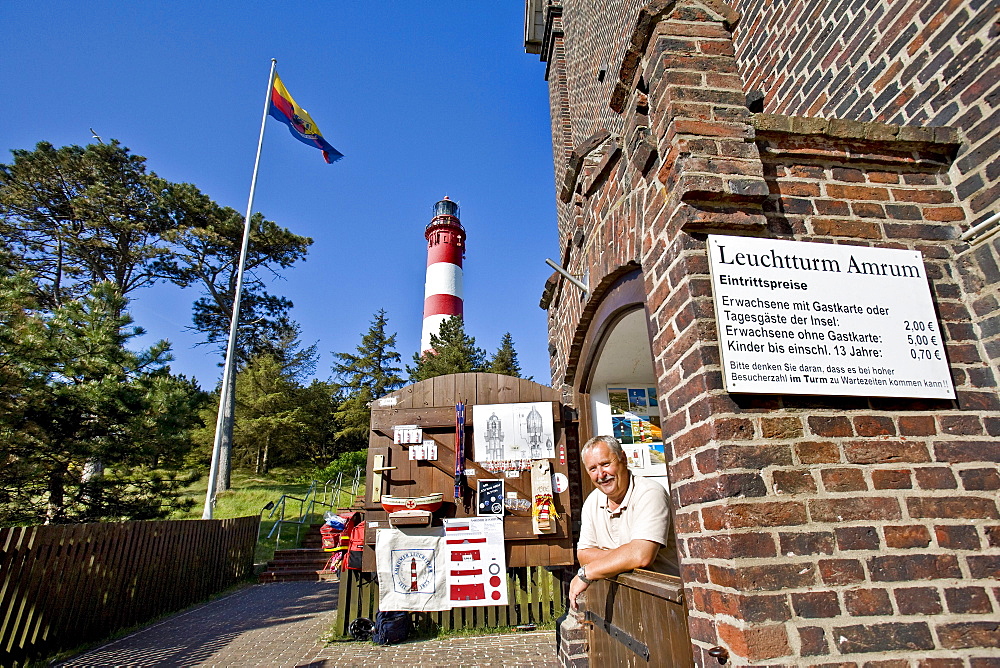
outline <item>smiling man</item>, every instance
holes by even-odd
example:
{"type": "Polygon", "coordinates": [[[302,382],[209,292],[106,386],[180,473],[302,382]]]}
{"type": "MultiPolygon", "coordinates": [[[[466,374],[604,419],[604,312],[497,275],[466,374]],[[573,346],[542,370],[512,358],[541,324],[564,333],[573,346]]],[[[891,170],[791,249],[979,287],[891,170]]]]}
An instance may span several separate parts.
{"type": "Polygon", "coordinates": [[[576,610],[578,596],[584,592],[593,580],[608,578],[638,568],[675,575],[679,572],[676,557],[676,550],[670,529],[669,499],[665,488],[655,481],[632,475],[627,466],[626,456],[619,442],[611,436],[596,436],[586,443],[582,450],[582,458],[587,472],[596,487],[584,504],[577,555],[581,567],[570,585],[570,605],[576,610]]]}

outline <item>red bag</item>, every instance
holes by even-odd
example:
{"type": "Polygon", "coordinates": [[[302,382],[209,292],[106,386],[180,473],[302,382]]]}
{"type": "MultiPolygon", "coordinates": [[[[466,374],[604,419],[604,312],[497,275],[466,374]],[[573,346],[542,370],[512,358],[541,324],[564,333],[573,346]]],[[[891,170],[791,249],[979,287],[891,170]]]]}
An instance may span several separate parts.
{"type": "Polygon", "coordinates": [[[342,563],[345,570],[361,570],[363,553],[365,545],[365,524],[363,520],[363,516],[359,513],[355,513],[348,521],[341,536],[342,546],[346,538],[347,556],[342,563]]]}
{"type": "Polygon", "coordinates": [[[341,533],[327,524],[325,524],[320,527],[322,546],[323,551],[334,551],[339,547],[341,533]]]}

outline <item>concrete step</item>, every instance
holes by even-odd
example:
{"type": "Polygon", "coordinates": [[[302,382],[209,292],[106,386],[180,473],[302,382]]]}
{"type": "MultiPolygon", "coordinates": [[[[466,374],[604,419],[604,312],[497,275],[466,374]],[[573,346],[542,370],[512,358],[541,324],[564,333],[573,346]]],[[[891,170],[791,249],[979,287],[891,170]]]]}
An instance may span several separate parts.
{"type": "Polygon", "coordinates": [[[296,548],[284,550],[277,550],[273,558],[267,565],[259,577],[259,582],[305,581],[338,580],[338,571],[326,571],[324,567],[328,564],[333,553],[324,551],[318,548],[296,548]]]}
{"type": "Polygon", "coordinates": [[[330,558],[324,559],[298,559],[286,561],[269,561],[264,569],[266,571],[282,571],[293,570],[299,568],[312,568],[320,571],[325,569],[327,564],[330,563],[330,558]]]}
{"type": "Polygon", "coordinates": [[[300,569],[296,570],[273,572],[264,572],[259,577],[259,583],[265,583],[299,581],[330,581],[335,582],[339,581],[339,572],[333,572],[314,570],[300,569]]]}

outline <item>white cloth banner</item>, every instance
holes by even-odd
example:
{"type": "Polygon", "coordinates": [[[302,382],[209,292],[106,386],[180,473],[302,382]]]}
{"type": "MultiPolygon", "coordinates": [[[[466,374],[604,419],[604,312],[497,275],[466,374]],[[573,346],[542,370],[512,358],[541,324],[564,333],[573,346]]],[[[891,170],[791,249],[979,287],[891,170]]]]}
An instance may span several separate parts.
{"type": "Polygon", "coordinates": [[[379,609],[385,611],[432,611],[451,610],[452,604],[447,597],[446,567],[443,532],[441,527],[430,528],[400,529],[379,529],[376,534],[376,557],[380,596],[379,609]]]}
{"type": "Polygon", "coordinates": [[[508,605],[507,576],[504,542],[503,519],[498,517],[471,517],[459,519],[444,519],[445,527],[402,529],[379,529],[376,534],[376,557],[380,596],[378,609],[386,611],[441,611],[459,607],[508,605]]]}

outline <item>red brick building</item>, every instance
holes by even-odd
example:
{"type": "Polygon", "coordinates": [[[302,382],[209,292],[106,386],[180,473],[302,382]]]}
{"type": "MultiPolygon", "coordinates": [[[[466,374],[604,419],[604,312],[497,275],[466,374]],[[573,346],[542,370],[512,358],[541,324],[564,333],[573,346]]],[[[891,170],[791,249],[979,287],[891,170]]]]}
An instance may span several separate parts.
{"type": "Polygon", "coordinates": [[[544,60],[550,93],[561,266],[589,285],[586,294],[556,273],[548,280],[541,306],[548,310],[552,379],[580,414],[581,440],[604,430],[611,384],[656,387],[682,572],[683,598],[695,665],[737,665],[948,668],[1000,666],[1000,416],[996,382],[1000,357],[1000,235],[996,235],[1000,173],[1000,2],[988,0],[526,0],[526,49],[544,60]],[[706,241],[708,233],[920,251],[956,391],[956,400],[729,393],[725,390],[706,241]]]}

